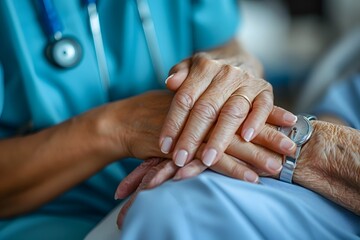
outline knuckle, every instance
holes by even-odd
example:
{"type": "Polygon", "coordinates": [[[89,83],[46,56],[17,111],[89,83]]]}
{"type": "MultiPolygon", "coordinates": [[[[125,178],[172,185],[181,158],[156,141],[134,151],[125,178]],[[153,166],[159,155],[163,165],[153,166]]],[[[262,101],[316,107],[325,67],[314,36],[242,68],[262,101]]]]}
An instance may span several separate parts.
{"type": "Polygon", "coordinates": [[[193,106],[195,101],[191,94],[185,91],[179,91],[175,96],[174,98],[175,104],[181,108],[183,110],[187,112],[191,110],[193,106]]]}
{"type": "Polygon", "coordinates": [[[188,145],[190,145],[190,150],[193,150],[194,146],[196,146],[200,144],[200,134],[194,131],[192,131],[187,137],[188,141],[188,145]]]}
{"type": "MultiPolygon", "coordinates": [[[[191,131],[189,132],[184,134],[184,139],[186,139],[185,145],[186,143],[186,149],[188,149],[190,153],[191,152],[195,151],[198,145],[199,146],[201,143],[201,133],[200,133],[196,131],[191,131]]],[[[179,145],[181,145],[183,144],[179,142],[179,145]]]]}
{"type": "Polygon", "coordinates": [[[234,72],[234,70],[233,66],[232,66],[229,64],[223,64],[221,67],[221,72],[224,72],[222,73],[227,75],[234,72]]]}
{"type": "Polygon", "coordinates": [[[190,153],[194,152],[199,147],[202,142],[202,136],[203,132],[198,130],[193,130],[193,129],[190,131],[186,131],[182,133],[181,137],[178,142],[179,148],[183,148],[187,149],[190,153]]]}
{"type": "Polygon", "coordinates": [[[263,80],[264,84],[264,89],[267,91],[273,92],[273,88],[271,84],[267,81],[263,80]]]}
{"type": "Polygon", "coordinates": [[[268,96],[272,98],[274,97],[272,97],[273,95],[273,86],[268,82],[266,80],[260,79],[261,81],[261,86],[262,92],[265,92],[266,94],[266,96],[268,96]]]}
{"type": "Polygon", "coordinates": [[[205,59],[208,60],[210,59],[209,54],[205,52],[197,52],[199,53],[195,53],[192,58],[193,62],[201,61],[205,59]]]}
{"type": "Polygon", "coordinates": [[[167,133],[171,135],[173,135],[170,133],[174,132],[179,133],[182,128],[182,123],[178,121],[174,120],[169,120],[166,125],[167,133]]]}
{"type": "Polygon", "coordinates": [[[233,81],[239,79],[237,78],[238,74],[237,71],[232,65],[228,64],[221,64],[223,65],[219,65],[219,71],[217,75],[217,79],[224,80],[226,80],[227,79],[229,83],[233,83],[229,85],[231,86],[232,84],[235,86],[239,85],[235,83],[239,82],[237,81],[233,81]]]}
{"type": "Polygon", "coordinates": [[[216,120],[218,111],[218,108],[215,103],[213,103],[209,101],[205,102],[200,100],[195,105],[192,111],[192,114],[198,118],[212,122],[216,120]]]}
{"type": "Polygon", "coordinates": [[[226,117],[231,119],[228,120],[238,120],[246,118],[248,112],[245,108],[240,105],[230,104],[228,104],[224,106],[221,111],[221,115],[226,117]]]}
{"type": "Polygon", "coordinates": [[[248,82],[249,81],[254,78],[253,75],[252,75],[247,71],[242,69],[238,69],[238,72],[239,80],[248,82]]]}
{"type": "Polygon", "coordinates": [[[211,59],[208,53],[201,52],[194,55],[192,61],[194,67],[195,65],[196,72],[201,75],[204,76],[205,76],[210,72],[217,68],[218,64],[216,60],[211,59]]]}

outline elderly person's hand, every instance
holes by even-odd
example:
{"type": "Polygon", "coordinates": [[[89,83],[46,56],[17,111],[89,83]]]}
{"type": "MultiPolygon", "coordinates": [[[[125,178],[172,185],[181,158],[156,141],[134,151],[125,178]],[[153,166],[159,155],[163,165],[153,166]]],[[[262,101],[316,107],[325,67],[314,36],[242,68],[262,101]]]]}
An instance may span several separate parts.
{"type": "MultiPolygon", "coordinates": [[[[172,92],[159,90],[150,92],[126,99],[118,103],[116,102],[100,108],[92,114],[103,122],[96,125],[102,125],[102,132],[107,132],[110,145],[114,145],[114,152],[118,151],[122,153],[115,154],[116,158],[133,157],[141,159],[146,159],[154,157],[169,158],[171,159],[171,155],[162,153],[159,148],[157,142],[172,100],[174,96],[172,92]]],[[[281,133],[274,131],[268,134],[268,138],[257,137],[255,142],[262,146],[266,146],[273,151],[283,154],[292,154],[295,150],[290,151],[282,149],[282,145],[294,144],[290,139],[281,133]]],[[[272,173],[277,172],[280,168],[279,164],[273,159],[271,154],[263,153],[258,166],[265,171],[272,173]]],[[[245,148],[241,151],[230,154],[234,157],[251,163],[255,160],[253,156],[256,153],[250,148],[245,148]]],[[[276,107],[271,113],[268,122],[272,123],[286,110],[276,107]]],[[[239,174],[233,177],[245,180],[245,176],[239,174]]],[[[229,171],[223,174],[232,176],[232,171],[230,168],[229,171]]],[[[245,142],[242,138],[236,135],[237,141],[245,142]]],[[[207,144],[203,142],[200,150],[207,144]]],[[[247,181],[255,181],[256,176],[251,179],[247,181]]],[[[203,154],[199,150],[197,154],[203,154]]]]}
{"type": "MultiPolygon", "coordinates": [[[[294,174],[293,181],[297,184],[314,191],[355,213],[360,215],[360,131],[349,127],[322,121],[311,121],[314,128],[312,136],[309,141],[305,144],[301,151],[294,174]]],[[[332,119],[332,122],[342,123],[340,121],[332,119]]]]}
{"type": "MultiPolygon", "coordinates": [[[[240,134],[243,139],[248,142],[255,138],[260,132],[273,108],[273,92],[270,84],[252,71],[238,52],[240,51],[238,45],[233,41],[225,47],[209,52],[198,53],[176,65],[170,70],[170,75],[166,81],[168,88],[176,92],[160,136],[160,146],[163,153],[172,153],[173,159],[176,165],[181,167],[193,159],[207,135],[212,131],[204,148],[200,158],[206,166],[212,166],[221,158],[240,126],[242,126],[240,134]],[[234,54],[226,54],[230,52],[234,54]]],[[[275,125],[290,125],[296,123],[296,116],[284,110],[279,110],[275,125]]],[[[295,149],[295,144],[282,145],[283,151],[291,151],[295,149]]]]}
{"type": "MultiPolygon", "coordinates": [[[[270,149],[276,149],[274,147],[267,149],[258,144],[271,146],[271,142],[275,143],[281,141],[278,137],[276,128],[267,124],[252,142],[246,142],[240,136],[236,135],[233,139],[226,152],[219,161],[209,168],[215,171],[231,177],[245,180],[251,182],[258,182],[258,174],[262,176],[272,176],[276,177],[281,169],[281,155],[274,152],[270,149]],[[240,155],[243,156],[242,161],[235,157],[240,155]],[[272,167],[269,166],[269,157],[271,159],[272,167]]],[[[130,198],[123,207],[118,217],[118,226],[120,227],[127,210],[131,206],[137,195],[140,191],[153,188],[172,178],[176,180],[187,178],[198,175],[208,168],[200,160],[196,159],[192,161],[182,168],[177,167],[170,159],[153,158],[145,161],[125,178],[119,185],[115,194],[115,199],[124,198],[133,193],[130,198]]],[[[201,151],[205,144],[202,144],[196,157],[201,156],[201,151]]]]}

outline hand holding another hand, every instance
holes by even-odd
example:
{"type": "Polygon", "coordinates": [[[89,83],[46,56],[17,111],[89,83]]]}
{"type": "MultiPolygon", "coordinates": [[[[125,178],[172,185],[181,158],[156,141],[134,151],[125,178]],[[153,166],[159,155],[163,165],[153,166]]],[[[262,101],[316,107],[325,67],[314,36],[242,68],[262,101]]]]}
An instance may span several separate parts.
{"type": "MultiPolygon", "coordinates": [[[[259,134],[273,109],[273,95],[271,85],[264,80],[253,75],[233,59],[218,59],[217,54],[199,53],[173,67],[167,80],[167,87],[176,92],[160,135],[160,147],[163,153],[172,153],[172,158],[177,166],[183,166],[194,158],[204,140],[208,137],[205,145],[202,150],[202,155],[198,158],[207,166],[215,165],[231,142],[237,132],[245,141],[249,142],[259,134]]],[[[273,124],[286,126],[293,125],[296,121],[296,117],[292,114],[278,107],[273,124]]],[[[288,151],[292,151],[294,146],[289,146],[288,151]]]]}
{"type": "MultiPolygon", "coordinates": [[[[209,168],[215,171],[231,177],[241,179],[250,182],[258,182],[258,175],[263,176],[270,176],[277,177],[281,169],[282,155],[276,153],[257,144],[271,145],[272,142],[292,141],[284,136],[278,133],[277,129],[271,125],[266,125],[252,142],[247,142],[237,135],[233,139],[226,152],[218,162],[209,168]],[[241,160],[234,156],[242,156],[241,160]]],[[[114,198],[124,198],[132,194],[130,198],[123,207],[118,217],[118,226],[120,227],[127,211],[140,191],[153,188],[172,178],[176,180],[192,177],[197,175],[204,171],[207,167],[200,160],[196,159],[187,164],[182,168],[177,167],[170,159],[153,158],[145,161],[122,181],[119,185],[114,198]]],[[[196,155],[201,156],[201,151],[196,155]]],[[[203,148],[204,144],[201,145],[200,150],[203,148]]],[[[276,147],[271,148],[276,150],[276,147]]]]}

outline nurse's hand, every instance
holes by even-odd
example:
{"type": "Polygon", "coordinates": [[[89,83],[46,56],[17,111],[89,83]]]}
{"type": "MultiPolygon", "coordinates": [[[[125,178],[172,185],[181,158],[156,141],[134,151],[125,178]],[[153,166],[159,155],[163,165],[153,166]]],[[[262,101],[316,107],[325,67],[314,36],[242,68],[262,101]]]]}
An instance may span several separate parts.
{"type": "MultiPolygon", "coordinates": [[[[176,165],[181,167],[193,159],[202,142],[213,128],[212,132],[200,158],[206,166],[212,166],[220,159],[237,131],[242,126],[240,134],[244,140],[248,142],[255,138],[260,132],[273,108],[273,96],[272,87],[267,81],[254,75],[245,65],[239,65],[242,61],[235,58],[222,58],[218,51],[207,53],[199,53],[173,67],[166,82],[168,88],[176,92],[160,136],[160,147],[163,153],[172,153],[172,157],[176,165]]],[[[296,116],[279,108],[276,125],[290,125],[296,123],[296,116]]]]}
{"type": "Polygon", "coordinates": [[[170,157],[170,155],[161,152],[157,143],[159,138],[161,129],[173,98],[173,94],[170,91],[158,90],[156,91],[152,91],[116,102],[106,105],[100,109],[102,112],[97,117],[103,120],[104,131],[108,131],[110,136],[111,142],[115,151],[118,149],[117,159],[128,157],[132,157],[140,159],[147,159],[153,157],[170,157]]]}
{"type": "MultiPolygon", "coordinates": [[[[149,92],[136,96],[109,104],[105,105],[86,114],[88,120],[92,117],[96,118],[96,125],[101,135],[108,136],[106,142],[108,146],[107,149],[111,149],[109,153],[113,155],[113,160],[128,157],[133,157],[141,159],[146,159],[154,157],[171,158],[171,154],[165,154],[161,152],[157,142],[172,100],[175,95],[169,91],[160,90],[149,92]]],[[[295,144],[283,135],[276,132],[269,141],[263,141],[261,144],[276,152],[287,154],[294,152],[283,148],[284,145],[295,144]],[[269,142],[274,139],[278,140],[269,142]]],[[[268,120],[271,124],[275,119],[279,117],[280,108],[274,108],[268,120]]],[[[240,152],[233,157],[241,159],[248,154],[240,152]]]]}

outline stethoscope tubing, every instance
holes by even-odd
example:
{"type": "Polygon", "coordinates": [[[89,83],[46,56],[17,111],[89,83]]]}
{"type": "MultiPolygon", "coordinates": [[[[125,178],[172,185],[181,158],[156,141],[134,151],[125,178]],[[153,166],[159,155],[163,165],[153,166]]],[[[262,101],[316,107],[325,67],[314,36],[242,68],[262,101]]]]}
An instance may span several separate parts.
{"type": "Polygon", "coordinates": [[[63,30],[63,25],[62,25],[58,14],[52,1],[53,0],[38,0],[37,2],[37,6],[39,10],[40,14],[41,23],[47,36],[51,39],[56,39],[61,37],[63,30]]]}
{"type": "MultiPolygon", "coordinates": [[[[136,0],[137,7],[139,16],[142,22],[142,26],[153,67],[158,81],[162,85],[164,84],[164,80],[166,75],[159,45],[155,30],[155,27],[152,19],[148,0],[136,0]]],[[[96,6],[98,0],[82,0],[87,8],[89,16],[90,29],[93,37],[94,44],[100,77],[102,80],[105,91],[108,91],[110,80],[102,37],[100,27],[99,19],[96,6]]],[[[41,21],[45,32],[49,39],[48,45],[54,45],[63,38],[63,25],[62,25],[58,14],[54,5],[53,0],[37,0],[41,21]]],[[[50,62],[51,62],[63,69],[76,66],[83,56],[75,56],[73,59],[73,63],[69,64],[64,64],[65,61],[59,62],[55,59],[61,59],[61,56],[56,58],[53,57],[56,53],[51,54],[52,48],[47,47],[46,51],[50,62]]],[[[81,46],[75,37],[67,37],[66,45],[72,44],[71,47],[75,49],[76,54],[82,54],[81,46]]],[[[69,46],[65,46],[70,50],[69,46]]]]}

